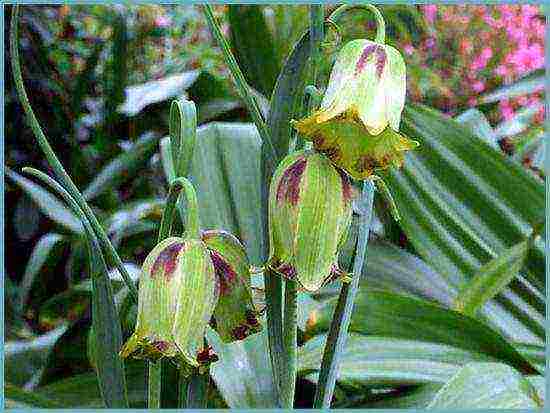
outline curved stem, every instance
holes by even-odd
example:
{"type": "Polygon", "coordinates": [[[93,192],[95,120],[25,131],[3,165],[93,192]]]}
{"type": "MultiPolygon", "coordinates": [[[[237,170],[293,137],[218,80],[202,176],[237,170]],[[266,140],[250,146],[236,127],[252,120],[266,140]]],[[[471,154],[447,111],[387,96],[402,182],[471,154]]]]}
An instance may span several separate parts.
{"type": "Polygon", "coordinates": [[[137,289],[132,281],[130,276],[104,230],[91,209],[78,189],[64,169],[61,163],[55,154],[48,141],[31,107],[23,82],[19,60],[18,41],[18,18],[19,8],[17,5],[12,8],[12,13],[10,33],[10,48],[11,62],[16,89],[21,102],[27,117],[27,120],[49,164],[65,189],[77,203],[88,219],[94,231],[110,259],[118,270],[127,286],[133,299],[137,302],[138,293],[137,289]]]}
{"type": "Polygon", "coordinates": [[[226,62],[232,74],[238,92],[244,100],[258,130],[263,142],[268,148],[266,154],[273,163],[276,159],[276,152],[274,147],[266,124],[262,116],[259,108],[240,68],[213,14],[211,6],[207,4],[202,6],[204,14],[207,20],[213,35],[221,48],[226,62]]]}
{"type": "Polygon", "coordinates": [[[190,169],[196,141],[197,116],[196,107],[193,101],[176,99],[172,103],[170,113],[170,134],[173,158],[175,168],[176,176],[180,177],[184,177],[188,175],[190,169]]]}
{"type": "Polygon", "coordinates": [[[171,231],[174,213],[175,208],[182,189],[185,190],[188,205],[187,210],[187,234],[193,238],[200,238],[200,224],[198,208],[198,203],[196,193],[192,185],[189,180],[183,177],[179,177],[172,181],[162,217],[159,231],[158,242],[162,241],[171,235],[171,231]]]}
{"type": "Polygon", "coordinates": [[[358,238],[353,261],[353,274],[351,283],[343,283],[334,313],[324,351],[313,408],[330,408],[335,386],[340,356],[344,350],[355,299],[357,293],[366,254],[370,226],[372,217],[374,186],[371,180],[363,181],[363,187],[361,197],[361,214],[358,232],[358,238]]]}
{"type": "Polygon", "coordinates": [[[385,22],[383,17],[381,13],[378,8],[373,5],[369,4],[349,4],[347,5],[343,5],[339,7],[329,16],[329,20],[335,23],[340,19],[343,14],[349,11],[356,9],[362,9],[367,10],[373,13],[376,21],[377,27],[377,31],[375,41],[378,43],[385,44],[385,22]]]}

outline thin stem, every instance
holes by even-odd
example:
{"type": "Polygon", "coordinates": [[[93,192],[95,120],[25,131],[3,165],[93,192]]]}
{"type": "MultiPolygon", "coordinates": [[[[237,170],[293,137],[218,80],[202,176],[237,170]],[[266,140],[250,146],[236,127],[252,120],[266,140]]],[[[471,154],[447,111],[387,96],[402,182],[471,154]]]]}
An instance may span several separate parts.
{"type": "Polygon", "coordinates": [[[207,406],[208,397],[209,381],[210,377],[209,374],[202,374],[199,373],[190,375],[187,388],[186,403],[186,408],[201,409],[205,409],[207,406]]]}
{"type": "Polygon", "coordinates": [[[67,191],[76,202],[88,219],[94,231],[110,259],[120,273],[124,281],[128,287],[131,295],[136,302],[138,297],[137,290],[129,274],[104,230],[91,209],[78,189],[64,169],[61,163],[55,154],[48,141],[31,107],[23,82],[19,60],[18,41],[18,22],[19,6],[14,6],[12,10],[12,15],[10,33],[10,48],[11,62],[15,85],[21,102],[27,117],[27,120],[50,166],[67,191]]]}
{"type": "Polygon", "coordinates": [[[281,408],[293,408],[295,393],[295,388],[297,372],[297,285],[296,281],[287,280],[285,283],[285,296],[283,326],[283,344],[285,349],[284,356],[283,377],[280,388],[281,398],[281,408]]]}
{"type": "Polygon", "coordinates": [[[223,53],[225,61],[228,66],[233,78],[236,87],[239,94],[244,101],[250,113],[262,139],[263,144],[267,145],[268,149],[266,153],[273,163],[276,158],[276,152],[274,147],[266,124],[262,116],[259,108],[240,68],[233,54],[227,41],[223,35],[219,26],[213,14],[211,6],[207,4],[202,6],[203,11],[211,30],[223,53]]]}
{"type": "Polygon", "coordinates": [[[171,231],[174,213],[181,190],[185,190],[188,204],[187,211],[187,234],[196,239],[200,238],[200,224],[198,208],[198,203],[196,193],[190,181],[183,177],[179,177],[172,181],[162,217],[159,231],[158,242],[162,241],[171,235],[171,231]]]}
{"type": "Polygon", "coordinates": [[[184,374],[181,372],[179,373],[178,394],[178,408],[183,409],[187,407],[188,403],[188,395],[190,380],[190,376],[184,374]]]}
{"type": "Polygon", "coordinates": [[[373,182],[369,180],[363,182],[361,198],[361,214],[359,223],[358,236],[353,263],[353,274],[351,282],[343,284],[334,313],[324,351],[314,403],[314,408],[330,408],[336,382],[339,360],[345,346],[355,298],[357,294],[363,266],[366,258],[366,253],[373,208],[374,188],[373,182]]]}
{"type": "Polygon", "coordinates": [[[161,400],[162,366],[162,361],[160,360],[155,363],[151,362],[148,363],[148,409],[159,409],[161,405],[161,400]]]}
{"type": "Polygon", "coordinates": [[[329,20],[335,23],[340,19],[343,14],[349,11],[356,9],[362,9],[367,10],[373,13],[376,21],[377,27],[375,42],[383,44],[385,43],[385,32],[386,32],[384,19],[378,8],[370,4],[347,4],[339,7],[329,16],[329,20]]]}
{"type": "Polygon", "coordinates": [[[282,404],[280,397],[281,393],[281,376],[284,353],[283,333],[282,296],[283,282],[281,278],[267,265],[264,270],[264,282],[266,309],[266,318],[268,338],[269,350],[273,376],[273,381],[277,395],[279,406],[280,408],[282,404]]]}
{"type": "Polygon", "coordinates": [[[324,5],[320,4],[318,5],[310,5],[310,34],[311,32],[310,42],[311,52],[310,50],[311,70],[310,81],[312,85],[316,85],[317,81],[318,70],[321,62],[321,49],[320,51],[321,44],[325,36],[324,29],[324,5]]]}

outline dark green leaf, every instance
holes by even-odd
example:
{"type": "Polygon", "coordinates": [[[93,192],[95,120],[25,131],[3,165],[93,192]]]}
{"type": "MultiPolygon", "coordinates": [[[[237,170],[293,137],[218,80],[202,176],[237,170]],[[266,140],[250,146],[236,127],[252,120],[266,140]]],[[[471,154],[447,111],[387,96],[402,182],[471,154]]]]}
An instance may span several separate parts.
{"type": "Polygon", "coordinates": [[[498,149],[497,137],[493,129],[484,114],[480,111],[478,109],[472,108],[455,117],[455,120],[470,128],[472,134],[478,137],[494,148],[498,149]]]}
{"type": "MultiPolygon", "coordinates": [[[[351,333],[348,338],[345,349],[340,359],[339,367],[338,382],[343,385],[359,388],[364,386],[375,387],[390,387],[432,383],[445,383],[466,363],[474,361],[492,361],[492,357],[444,344],[377,336],[367,336],[351,333]]],[[[309,340],[299,351],[299,371],[309,379],[316,381],[326,339],[326,335],[321,335],[309,340]]]]}
{"type": "Polygon", "coordinates": [[[16,386],[10,384],[6,384],[4,390],[4,407],[8,409],[31,409],[35,408],[51,409],[64,407],[62,404],[37,394],[34,392],[25,390],[16,386]]]}
{"type": "MultiPolygon", "coordinates": [[[[497,333],[489,327],[474,319],[455,312],[424,301],[388,292],[375,291],[363,285],[356,300],[354,313],[350,327],[350,331],[372,336],[381,336],[422,341],[445,344],[467,351],[495,357],[526,373],[533,374],[537,373],[534,367],[497,333]]],[[[334,299],[318,310],[312,313],[309,324],[311,334],[327,331],[334,308],[334,299]]]]}
{"type": "Polygon", "coordinates": [[[230,27],[232,49],[247,81],[251,86],[267,96],[271,95],[279,70],[279,64],[274,48],[272,36],[267,26],[263,13],[263,7],[258,5],[229,5],[227,14],[230,27]]]}
{"type": "MultiPolygon", "coordinates": [[[[402,131],[407,135],[419,141],[420,147],[407,155],[404,167],[398,171],[392,171],[385,176],[402,218],[401,225],[414,248],[424,260],[445,277],[456,288],[460,288],[474,276],[482,265],[501,254],[508,248],[530,235],[533,225],[543,221],[544,201],[544,186],[521,167],[475,137],[465,128],[434,111],[423,107],[408,107],[405,112],[402,131]]],[[[536,291],[544,291],[544,265],[543,240],[537,240],[530,252],[530,258],[526,264],[529,270],[525,278],[521,278],[496,298],[504,306],[524,323],[535,334],[544,337],[543,317],[544,300],[536,291]]]]}

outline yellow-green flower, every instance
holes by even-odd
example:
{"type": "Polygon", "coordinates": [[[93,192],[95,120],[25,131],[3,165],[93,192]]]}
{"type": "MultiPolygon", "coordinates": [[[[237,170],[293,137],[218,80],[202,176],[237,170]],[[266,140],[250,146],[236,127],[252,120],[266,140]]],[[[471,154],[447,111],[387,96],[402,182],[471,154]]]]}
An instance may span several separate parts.
{"type": "Polygon", "coordinates": [[[363,39],[348,42],[339,53],[331,74],[328,86],[319,109],[307,118],[293,122],[294,127],[308,140],[313,141],[315,149],[326,154],[334,164],[340,167],[353,177],[359,179],[365,179],[377,170],[402,164],[405,151],[415,148],[419,144],[398,133],[401,116],[404,107],[406,88],[406,71],[404,62],[399,52],[390,46],[363,39]]]}
{"type": "Polygon", "coordinates": [[[353,190],[348,176],[338,169],[323,155],[314,151],[301,151],[290,155],[283,159],[275,172],[270,185],[269,212],[270,253],[269,266],[285,277],[297,281],[302,288],[308,291],[316,291],[330,280],[342,274],[338,267],[338,248],[345,239],[351,220],[352,209],[351,205],[353,190]]]}

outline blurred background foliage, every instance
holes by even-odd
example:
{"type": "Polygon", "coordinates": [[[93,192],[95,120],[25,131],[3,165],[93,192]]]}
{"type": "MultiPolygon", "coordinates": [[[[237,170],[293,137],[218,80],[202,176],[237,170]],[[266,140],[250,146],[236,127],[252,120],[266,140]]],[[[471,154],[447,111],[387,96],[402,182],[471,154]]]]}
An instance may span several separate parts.
{"type": "MultiPolygon", "coordinates": [[[[60,159],[103,223],[131,273],[137,277],[140,264],[153,245],[166,194],[165,164],[158,149],[162,138],[168,134],[169,103],[182,95],[196,102],[200,126],[211,122],[251,122],[234,89],[221,55],[198,8],[190,6],[156,5],[26,6],[22,8],[20,43],[23,74],[31,103],[60,159]]],[[[408,67],[408,102],[430,106],[457,120],[540,182],[544,177],[543,165],[544,71],[544,17],[537,5],[415,6],[382,5],[381,10],[388,24],[388,42],[402,52],[408,67]]],[[[48,171],[16,96],[9,64],[5,66],[5,163],[7,179],[5,189],[5,338],[8,343],[6,373],[13,401],[26,391],[40,388],[38,405],[59,405],[63,400],[50,397],[60,389],[76,389],[84,383],[95,383],[88,347],[90,321],[89,294],[91,289],[86,269],[86,247],[80,223],[48,192],[20,174],[21,167],[29,165],[48,171]]],[[[257,100],[266,111],[279,71],[308,22],[307,6],[219,7],[214,8],[231,43],[247,80],[257,93],[257,100]]],[[[350,379],[340,384],[340,406],[380,406],[418,402],[432,394],[429,387],[416,387],[422,380],[383,393],[352,374],[356,360],[350,360],[350,379]]],[[[402,228],[388,222],[380,212],[378,224],[392,245],[378,246],[404,264],[417,252],[402,228]]],[[[374,24],[359,12],[343,21],[343,41],[374,32],[374,24]]],[[[118,273],[112,272],[125,333],[131,330],[135,316],[118,273]]],[[[299,405],[307,406],[312,390],[309,360],[319,349],[318,340],[310,341],[311,353],[305,359],[299,405]]],[[[129,371],[133,406],[144,406],[142,367],[130,364],[129,371]]],[[[324,56],[321,77],[327,80],[338,38],[331,30],[323,49],[324,56]]],[[[303,298],[304,340],[307,336],[306,321],[322,332],[314,300],[303,298]]],[[[97,391],[83,400],[81,393],[66,405],[96,406],[99,402],[97,391]]],[[[235,405],[218,394],[211,402],[212,406],[235,405]]],[[[237,133],[224,127],[203,134],[210,136],[237,133]]],[[[5,8],[5,39],[9,37],[10,7],[5,8]]],[[[538,361],[540,347],[523,349],[538,361]]],[[[423,268],[426,282],[434,282],[431,271],[423,268]]],[[[350,346],[366,345],[358,336],[350,346]]],[[[440,298],[439,303],[447,304],[452,298],[440,298]]],[[[378,269],[383,273],[382,257],[378,269]]]]}

